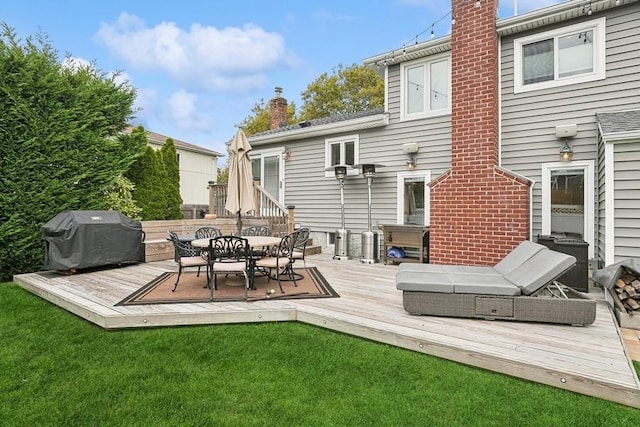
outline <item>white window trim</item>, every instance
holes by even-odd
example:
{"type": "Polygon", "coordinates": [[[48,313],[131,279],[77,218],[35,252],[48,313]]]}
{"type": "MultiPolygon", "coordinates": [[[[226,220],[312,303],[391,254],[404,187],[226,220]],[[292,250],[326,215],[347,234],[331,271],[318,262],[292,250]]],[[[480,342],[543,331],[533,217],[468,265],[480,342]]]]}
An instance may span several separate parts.
{"type": "Polygon", "coordinates": [[[606,24],[605,17],[592,20],[546,32],[514,40],[514,93],[520,93],[592,81],[605,79],[606,75],[605,38],[606,24]],[[588,31],[593,29],[594,37],[593,46],[594,44],[593,72],[562,78],[557,77],[558,70],[557,63],[557,43],[554,47],[554,71],[556,75],[553,80],[525,85],[522,82],[522,50],[524,45],[552,38],[556,38],[573,33],[588,31]]]}
{"type": "Polygon", "coordinates": [[[406,178],[423,177],[425,181],[424,199],[425,201],[425,210],[424,214],[425,216],[423,224],[426,226],[430,226],[430,189],[429,184],[431,180],[431,170],[421,171],[415,171],[397,172],[397,224],[404,225],[404,181],[406,178]]]}
{"type": "MultiPolygon", "coordinates": [[[[452,89],[451,76],[451,54],[440,54],[429,58],[428,60],[422,59],[402,63],[400,67],[400,121],[405,121],[419,119],[427,117],[434,117],[451,114],[451,93],[452,89]],[[420,64],[424,65],[426,69],[425,75],[429,84],[430,82],[430,64],[442,61],[446,59],[448,62],[448,100],[446,108],[435,110],[431,110],[428,100],[429,99],[428,90],[425,90],[425,106],[426,110],[422,112],[409,114],[406,112],[407,94],[406,89],[407,85],[406,78],[406,69],[414,67],[420,64]]],[[[425,87],[430,87],[430,85],[425,83],[425,87]]]]}
{"type": "Polygon", "coordinates": [[[594,259],[594,217],[595,213],[594,178],[594,161],[574,161],[570,162],[542,163],[542,202],[541,233],[548,236],[551,232],[551,172],[557,170],[581,170],[584,174],[584,185],[585,189],[584,198],[584,226],[583,239],[589,243],[588,252],[589,259],[594,259]]]}
{"type": "MultiPolygon", "coordinates": [[[[333,171],[327,171],[326,169],[332,166],[331,163],[331,155],[330,146],[339,143],[354,142],[354,164],[359,164],[359,137],[358,133],[353,135],[349,135],[338,137],[325,139],[325,177],[334,177],[335,175],[333,171]]],[[[347,176],[354,176],[359,174],[359,168],[352,168],[347,170],[347,176]]]]}

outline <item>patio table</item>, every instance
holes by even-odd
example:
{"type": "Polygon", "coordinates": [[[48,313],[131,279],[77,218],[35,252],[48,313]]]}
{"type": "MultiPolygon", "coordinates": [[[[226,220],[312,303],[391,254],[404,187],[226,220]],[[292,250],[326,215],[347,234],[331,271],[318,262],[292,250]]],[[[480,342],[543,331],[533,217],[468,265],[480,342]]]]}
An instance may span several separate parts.
{"type": "MultiPolygon", "coordinates": [[[[269,236],[240,236],[247,240],[252,252],[278,245],[282,239],[281,237],[269,236]]],[[[255,263],[256,259],[255,257],[250,257],[249,262],[249,279],[251,288],[254,288],[255,263]]],[[[211,238],[203,238],[201,239],[195,239],[190,242],[195,247],[208,248],[211,238]]]]}

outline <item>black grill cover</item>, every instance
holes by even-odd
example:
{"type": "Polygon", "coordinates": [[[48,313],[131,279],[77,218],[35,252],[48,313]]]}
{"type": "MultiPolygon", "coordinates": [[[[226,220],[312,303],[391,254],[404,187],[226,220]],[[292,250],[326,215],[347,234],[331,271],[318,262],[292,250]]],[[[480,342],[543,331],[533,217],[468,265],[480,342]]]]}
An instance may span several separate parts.
{"type": "Polygon", "coordinates": [[[52,270],[71,270],[117,264],[141,262],[144,258],[143,239],[143,233],[141,223],[115,211],[64,211],[55,216],[41,228],[45,242],[45,268],[52,270]]]}

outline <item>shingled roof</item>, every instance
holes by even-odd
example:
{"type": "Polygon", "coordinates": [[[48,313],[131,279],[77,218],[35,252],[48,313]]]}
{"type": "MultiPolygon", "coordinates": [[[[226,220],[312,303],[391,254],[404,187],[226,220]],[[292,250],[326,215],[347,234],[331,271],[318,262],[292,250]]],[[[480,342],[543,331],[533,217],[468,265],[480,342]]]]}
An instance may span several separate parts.
{"type": "Polygon", "coordinates": [[[603,138],[626,135],[629,136],[640,137],[640,109],[623,111],[598,113],[596,114],[600,130],[602,134],[603,138]]]}
{"type": "MultiPolygon", "coordinates": [[[[224,154],[183,141],[179,140],[175,138],[171,137],[173,140],[176,147],[183,150],[188,151],[219,157],[223,157],[224,154]]],[[[169,137],[158,133],[145,130],[147,137],[148,141],[153,144],[162,145],[169,137]]],[[[131,126],[126,129],[126,132],[130,132],[134,129],[131,126]]]]}
{"type": "Polygon", "coordinates": [[[283,133],[294,130],[298,130],[302,128],[311,128],[323,125],[337,123],[384,113],[384,109],[379,108],[351,113],[336,115],[324,118],[315,119],[301,122],[296,124],[277,128],[251,135],[251,138],[268,135],[283,133]]]}

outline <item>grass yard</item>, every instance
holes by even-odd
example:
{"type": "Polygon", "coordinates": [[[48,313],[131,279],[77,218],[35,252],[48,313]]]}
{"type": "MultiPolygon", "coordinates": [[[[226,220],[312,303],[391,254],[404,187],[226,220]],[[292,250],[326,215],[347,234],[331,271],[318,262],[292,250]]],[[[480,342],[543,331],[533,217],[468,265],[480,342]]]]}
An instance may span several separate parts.
{"type": "Polygon", "coordinates": [[[640,410],[377,343],[294,322],[106,331],[67,312],[23,290],[12,282],[0,285],[0,417],[2,426],[155,426],[159,425],[298,426],[356,426],[360,425],[393,426],[637,426],[640,410]]]}

